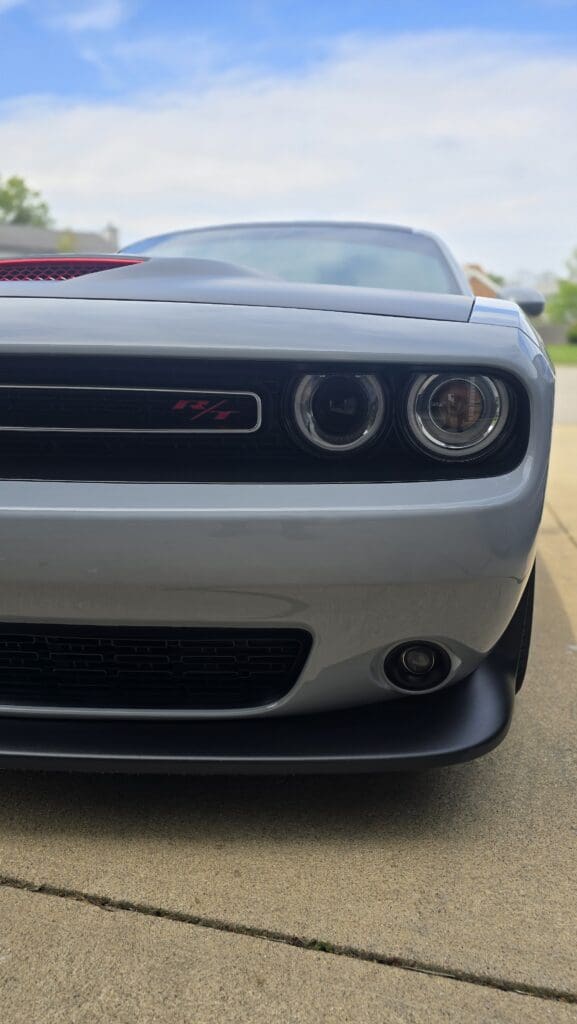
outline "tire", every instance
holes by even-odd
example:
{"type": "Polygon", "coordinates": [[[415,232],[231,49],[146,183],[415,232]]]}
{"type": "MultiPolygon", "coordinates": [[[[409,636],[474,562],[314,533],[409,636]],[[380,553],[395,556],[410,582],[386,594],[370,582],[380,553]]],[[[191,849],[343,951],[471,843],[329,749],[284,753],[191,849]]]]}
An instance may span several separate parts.
{"type": "Polygon", "coordinates": [[[533,566],[520,601],[513,617],[501,638],[493,650],[492,655],[495,659],[500,669],[514,686],[515,692],[519,691],[522,687],[527,669],[532,631],[535,579],[535,564],[533,566]]]}
{"type": "Polygon", "coordinates": [[[522,687],[525,677],[528,663],[531,639],[534,603],[535,577],[535,566],[534,566],[520,604],[515,616],[519,615],[519,642],[515,675],[515,691],[518,692],[522,687]]]}

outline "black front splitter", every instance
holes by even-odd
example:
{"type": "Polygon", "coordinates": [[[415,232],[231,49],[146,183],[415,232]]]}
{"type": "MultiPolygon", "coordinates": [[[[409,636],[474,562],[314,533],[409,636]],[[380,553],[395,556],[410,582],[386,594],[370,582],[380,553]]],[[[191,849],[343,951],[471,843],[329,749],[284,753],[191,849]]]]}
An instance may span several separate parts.
{"type": "Polygon", "coordinates": [[[474,759],[492,749],[504,738],[510,723],[514,700],[514,677],[494,658],[490,658],[465,680],[437,694],[383,702],[359,708],[305,716],[207,721],[156,721],[0,718],[0,768],[126,772],[221,773],[373,772],[416,769],[474,759]]]}

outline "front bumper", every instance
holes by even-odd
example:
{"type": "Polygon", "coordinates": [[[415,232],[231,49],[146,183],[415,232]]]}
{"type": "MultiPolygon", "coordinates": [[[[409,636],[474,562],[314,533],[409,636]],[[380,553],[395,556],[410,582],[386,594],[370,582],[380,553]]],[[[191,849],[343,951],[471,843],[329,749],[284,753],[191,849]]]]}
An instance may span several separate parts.
{"type": "Polygon", "coordinates": [[[225,773],[369,772],[416,769],[470,760],[491,750],[504,738],[510,723],[514,700],[514,678],[502,659],[495,654],[459,685],[430,696],[344,711],[312,715],[238,721],[130,722],[0,719],[0,767],[123,772],[225,773]]]}
{"type": "MultiPolygon", "coordinates": [[[[313,637],[312,651],[296,685],[276,703],[254,708],[164,713],[159,707],[147,718],[230,719],[312,714],[399,698],[382,671],[386,651],[404,640],[427,639],[443,644],[454,656],[450,682],[460,685],[484,661],[507,627],[521,598],[531,568],[546,476],[525,462],[513,473],[497,478],[436,483],[372,485],[168,486],[6,483],[0,518],[0,621],[154,626],[285,627],[306,629],[313,637]]],[[[119,710],[98,717],[136,719],[139,713],[119,710]]],[[[70,717],[85,718],[87,713],[67,708],[70,717]]],[[[29,717],[42,716],[42,709],[30,708],[29,717]]]]}

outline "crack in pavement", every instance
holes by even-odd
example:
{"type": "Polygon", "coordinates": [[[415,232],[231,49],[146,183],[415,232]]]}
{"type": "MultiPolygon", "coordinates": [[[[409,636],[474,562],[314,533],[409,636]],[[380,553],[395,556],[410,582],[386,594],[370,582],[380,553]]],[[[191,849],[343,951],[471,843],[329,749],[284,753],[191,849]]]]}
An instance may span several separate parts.
{"type": "Polygon", "coordinates": [[[577,549],[577,539],[563,521],[550,502],[546,502],[546,506],[552,517],[561,531],[567,538],[572,545],[577,549]]]}
{"type": "Polygon", "coordinates": [[[434,976],[468,984],[559,1003],[577,1005],[577,993],[508,980],[489,975],[479,975],[459,969],[446,968],[441,965],[377,953],[350,946],[336,944],[318,939],[312,939],[257,926],[251,926],[131,901],[92,894],[79,890],[46,883],[36,883],[16,877],[0,875],[0,887],[75,901],[107,911],[127,912],[218,931],[222,933],[255,938],[309,951],[392,967],[420,974],[434,976]]]}

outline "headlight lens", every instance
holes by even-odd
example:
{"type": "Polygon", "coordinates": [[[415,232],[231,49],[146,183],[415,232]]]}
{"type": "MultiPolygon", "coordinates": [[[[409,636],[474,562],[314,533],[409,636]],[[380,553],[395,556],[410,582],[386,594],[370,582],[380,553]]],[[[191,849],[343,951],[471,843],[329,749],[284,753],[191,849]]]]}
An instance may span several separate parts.
{"type": "Polygon", "coordinates": [[[419,374],[410,388],[407,405],[407,415],[411,432],[418,444],[442,458],[462,458],[476,455],[494,443],[504,428],[509,414],[509,397],[505,385],[500,381],[484,375],[470,375],[444,374],[419,374]]]}
{"type": "Polygon", "coordinates": [[[365,446],[379,434],[385,418],[385,402],[382,388],[377,378],[370,374],[307,374],[301,378],[294,392],[293,407],[295,423],[302,437],[319,449],[332,452],[349,452],[365,446]]]}

